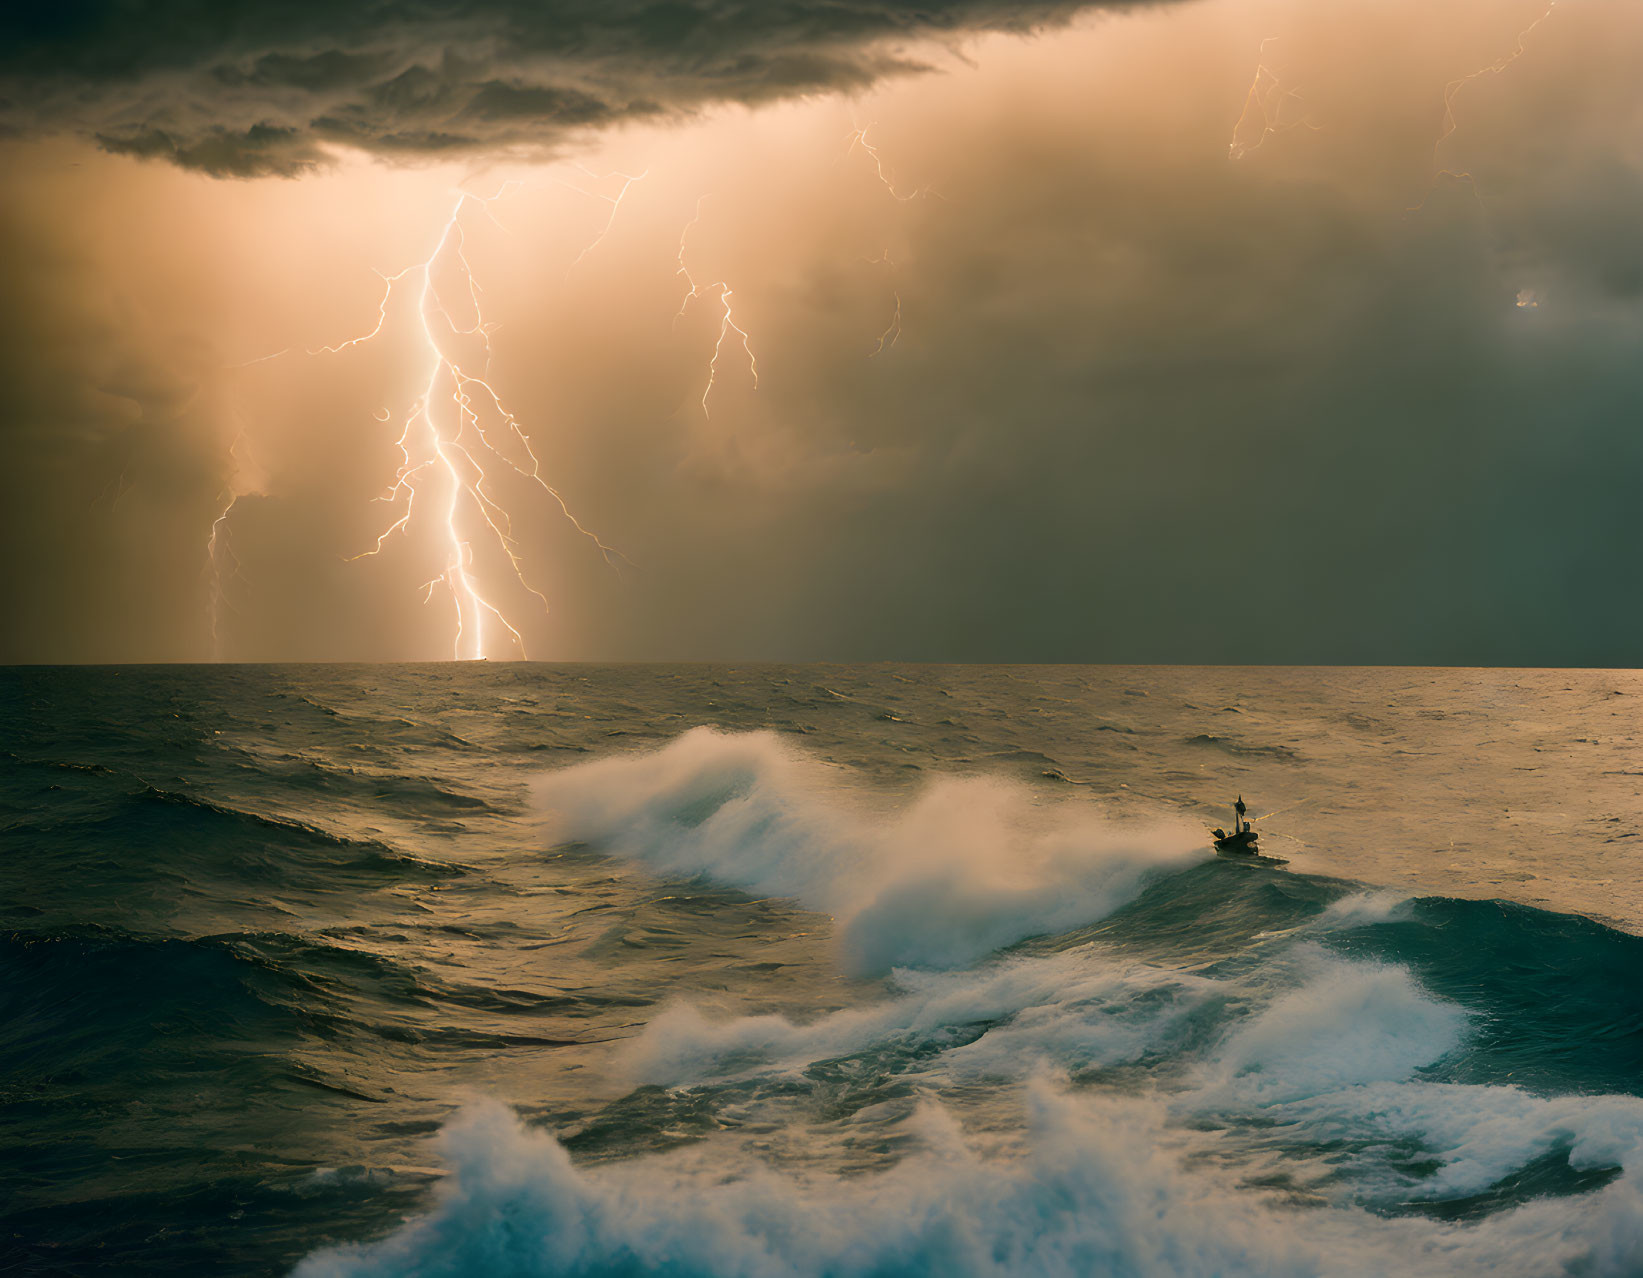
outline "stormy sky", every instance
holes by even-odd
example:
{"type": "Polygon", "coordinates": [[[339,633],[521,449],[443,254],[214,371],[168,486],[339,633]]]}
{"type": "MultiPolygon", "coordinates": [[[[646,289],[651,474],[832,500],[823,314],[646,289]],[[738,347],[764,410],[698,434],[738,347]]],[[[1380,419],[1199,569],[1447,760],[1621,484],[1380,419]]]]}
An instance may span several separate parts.
{"type": "Polygon", "coordinates": [[[1,661],[532,659],[855,659],[1643,665],[1643,10],[1631,0],[1193,0],[1120,6],[876,0],[278,3],[77,0],[0,15],[0,417],[1,661]]]}

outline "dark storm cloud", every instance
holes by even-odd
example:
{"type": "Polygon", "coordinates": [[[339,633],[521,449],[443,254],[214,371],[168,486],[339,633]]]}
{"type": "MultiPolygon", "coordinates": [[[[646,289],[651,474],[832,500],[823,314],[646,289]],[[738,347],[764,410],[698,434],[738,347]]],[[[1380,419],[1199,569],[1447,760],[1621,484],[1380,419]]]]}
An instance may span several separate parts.
{"type": "Polygon", "coordinates": [[[96,134],[97,143],[110,153],[169,160],[184,167],[201,170],[219,177],[254,177],[268,175],[292,175],[317,166],[324,158],[308,138],[294,129],[258,124],[240,132],[215,128],[193,137],[178,137],[157,129],[145,129],[121,135],[96,134]]]}
{"type": "Polygon", "coordinates": [[[396,154],[550,146],[575,131],[722,102],[750,103],[806,93],[855,89],[922,65],[898,46],[913,40],[992,30],[1025,30],[1067,18],[1090,0],[777,0],[735,3],[730,0],[375,0],[371,3],[300,0],[242,5],[210,0],[56,0],[10,6],[0,16],[0,127],[15,134],[83,132],[116,153],[159,158],[224,177],[300,173],[321,162],[323,141],[396,154]]]}

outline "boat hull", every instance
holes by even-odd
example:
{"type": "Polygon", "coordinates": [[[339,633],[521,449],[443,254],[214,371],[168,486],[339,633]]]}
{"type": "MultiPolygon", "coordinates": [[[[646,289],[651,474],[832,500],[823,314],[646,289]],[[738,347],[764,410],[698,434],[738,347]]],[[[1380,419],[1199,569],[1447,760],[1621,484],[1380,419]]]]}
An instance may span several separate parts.
{"type": "Polygon", "coordinates": [[[1262,854],[1257,845],[1257,835],[1252,831],[1242,831],[1232,835],[1223,835],[1213,841],[1218,855],[1224,858],[1252,864],[1275,865],[1286,865],[1287,860],[1262,854]]]}
{"type": "Polygon", "coordinates": [[[1217,849],[1217,854],[1219,858],[1247,865],[1276,866],[1283,866],[1289,863],[1287,859],[1269,856],[1258,852],[1240,852],[1217,849]]]}

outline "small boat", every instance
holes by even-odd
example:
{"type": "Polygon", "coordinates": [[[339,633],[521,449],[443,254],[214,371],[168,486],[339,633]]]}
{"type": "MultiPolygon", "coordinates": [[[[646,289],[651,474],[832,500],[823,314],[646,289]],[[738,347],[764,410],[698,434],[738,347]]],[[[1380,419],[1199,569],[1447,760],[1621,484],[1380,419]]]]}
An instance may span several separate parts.
{"type": "Polygon", "coordinates": [[[1216,837],[1214,843],[1218,857],[1248,865],[1281,866],[1289,864],[1288,859],[1261,854],[1256,844],[1256,836],[1252,830],[1229,836],[1218,829],[1213,832],[1216,837]]]}
{"type": "Polygon", "coordinates": [[[1253,855],[1258,853],[1258,834],[1247,827],[1231,835],[1218,828],[1213,831],[1215,846],[1218,852],[1230,855],[1253,855]]]}
{"type": "Polygon", "coordinates": [[[1234,831],[1230,834],[1219,828],[1212,830],[1214,845],[1218,855],[1247,863],[1269,865],[1288,865],[1287,859],[1262,855],[1258,846],[1258,834],[1253,830],[1250,822],[1244,819],[1246,807],[1240,795],[1234,806],[1235,816],[1234,831]]]}

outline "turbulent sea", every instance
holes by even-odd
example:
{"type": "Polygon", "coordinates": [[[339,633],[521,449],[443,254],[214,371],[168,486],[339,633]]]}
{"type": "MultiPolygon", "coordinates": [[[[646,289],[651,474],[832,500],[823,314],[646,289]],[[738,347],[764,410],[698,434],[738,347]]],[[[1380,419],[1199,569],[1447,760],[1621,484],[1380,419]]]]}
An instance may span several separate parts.
{"type": "Polygon", "coordinates": [[[837,666],[13,668],[0,677],[0,1274],[594,1275],[1643,1275],[1643,675],[1633,672],[837,666]],[[1207,835],[1241,792],[1279,869],[1216,858],[1207,835]]]}

